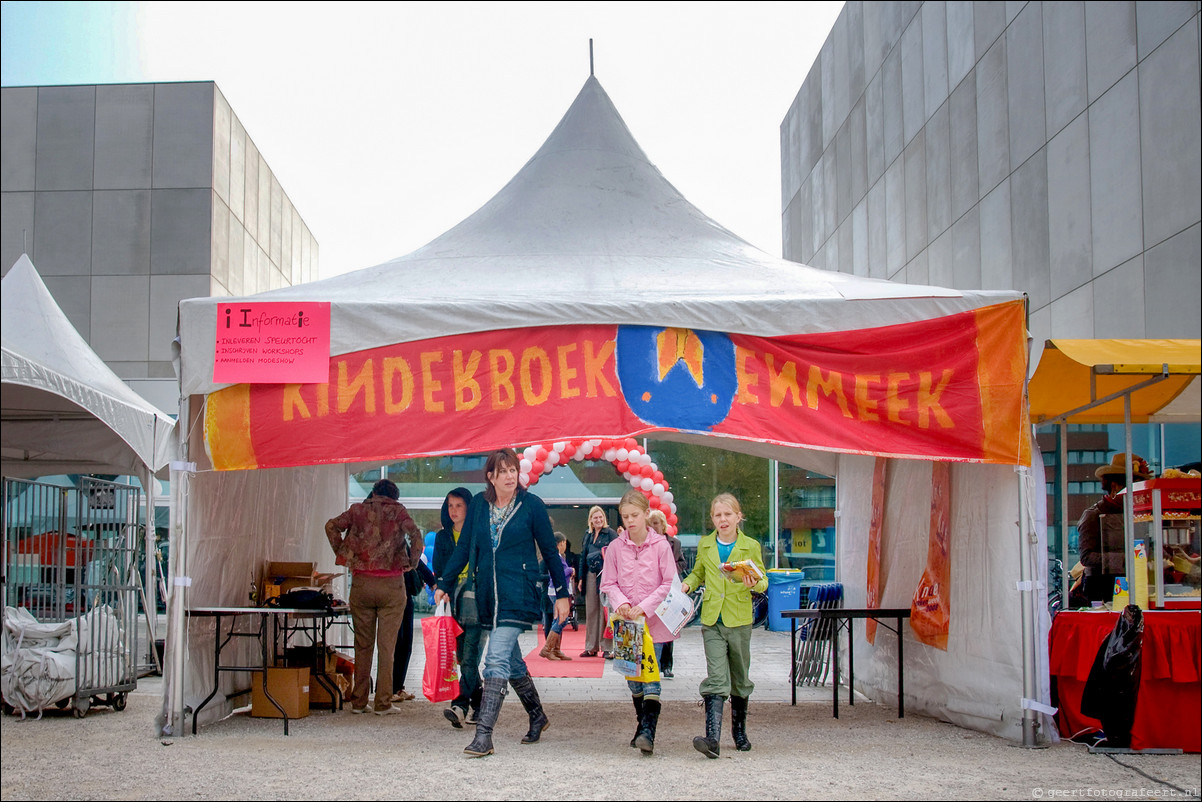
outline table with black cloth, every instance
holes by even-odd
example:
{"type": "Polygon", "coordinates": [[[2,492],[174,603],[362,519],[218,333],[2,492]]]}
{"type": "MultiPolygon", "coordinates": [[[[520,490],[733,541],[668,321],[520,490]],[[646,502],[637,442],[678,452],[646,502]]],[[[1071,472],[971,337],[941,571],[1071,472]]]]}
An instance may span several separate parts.
{"type": "MultiPolygon", "coordinates": [[[[1178,749],[1190,753],[1202,752],[1202,614],[1197,611],[1144,611],[1141,655],[1141,673],[1131,737],[1131,749],[1178,749]]],[[[1056,721],[1062,738],[1069,738],[1084,731],[1101,728],[1101,722],[1080,712],[1082,695],[1099,648],[1114,629],[1120,613],[1104,611],[1062,611],[1054,617],[1050,633],[1049,666],[1053,692],[1053,704],[1058,707],[1056,721]]]]}

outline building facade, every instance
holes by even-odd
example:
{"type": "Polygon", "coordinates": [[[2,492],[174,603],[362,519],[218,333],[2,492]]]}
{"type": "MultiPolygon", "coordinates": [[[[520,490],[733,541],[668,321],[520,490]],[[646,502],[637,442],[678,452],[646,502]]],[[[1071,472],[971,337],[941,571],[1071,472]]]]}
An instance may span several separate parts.
{"type": "Polygon", "coordinates": [[[163,410],[175,414],[179,394],[171,356],[179,301],[184,298],[217,295],[245,295],[315,279],[318,274],[318,244],[218,87],[212,82],[19,87],[0,89],[0,263],[6,273],[23,252],[28,254],[61,308],[98,355],[134,389],[163,410]]]}
{"type": "MultiPolygon", "coordinates": [[[[1008,289],[1028,294],[1034,365],[1046,340],[1057,338],[1199,338],[1202,252],[1202,131],[1198,2],[848,2],[781,125],[783,254],[787,258],[826,269],[911,283],[970,289],[1008,289]]],[[[1100,427],[1071,427],[1069,434],[1069,522],[1099,495],[1094,469],[1123,443],[1100,427]]],[[[1160,468],[1197,458],[1197,428],[1175,434],[1188,444],[1175,455],[1157,447],[1161,434],[1139,433],[1135,448],[1160,468]]],[[[1048,469],[1049,511],[1059,506],[1055,486],[1056,433],[1040,434],[1048,469]]],[[[1049,545],[1059,551],[1059,535],[1052,526],[1049,545]]]]}

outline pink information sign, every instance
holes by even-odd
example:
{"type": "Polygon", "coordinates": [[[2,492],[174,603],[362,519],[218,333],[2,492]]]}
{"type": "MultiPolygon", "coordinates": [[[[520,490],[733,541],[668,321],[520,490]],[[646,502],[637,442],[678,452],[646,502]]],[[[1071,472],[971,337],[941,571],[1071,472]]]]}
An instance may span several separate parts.
{"type": "Polygon", "coordinates": [[[218,305],[213,380],[220,383],[323,383],[329,380],[330,344],[330,304],[326,302],[255,302],[233,301],[218,305]]]}

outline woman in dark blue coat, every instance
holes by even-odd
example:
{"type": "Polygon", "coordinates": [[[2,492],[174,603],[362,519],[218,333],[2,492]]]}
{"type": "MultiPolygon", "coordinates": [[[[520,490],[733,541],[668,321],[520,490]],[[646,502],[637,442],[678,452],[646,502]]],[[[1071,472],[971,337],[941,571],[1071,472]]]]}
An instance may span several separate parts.
{"type": "Polygon", "coordinates": [[[494,753],[491,736],[508,684],[516,691],[530,719],[530,728],[522,743],[536,743],[549,724],[517,643],[519,634],[541,620],[541,580],[543,569],[538,558],[540,551],[556,589],[555,617],[565,621],[569,611],[569,595],[550,520],[542,500],[519,485],[519,456],[510,448],[491,453],[486,463],[486,490],[472,499],[458,544],[439,576],[436,602],[446,597],[464,566],[472,565],[480,625],[491,632],[485,653],[482,680],[483,693],[474,739],[464,751],[467,756],[478,757],[494,753]]]}

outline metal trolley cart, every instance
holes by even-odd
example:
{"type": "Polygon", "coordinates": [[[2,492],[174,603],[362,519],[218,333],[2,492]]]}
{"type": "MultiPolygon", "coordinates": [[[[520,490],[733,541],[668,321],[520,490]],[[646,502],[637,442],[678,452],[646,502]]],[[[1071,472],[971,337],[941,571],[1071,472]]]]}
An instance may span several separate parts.
{"type": "Polygon", "coordinates": [[[15,479],[4,480],[4,599],[3,644],[5,668],[0,687],[5,712],[38,713],[48,708],[72,709],[76,717],[83,717],[94,704],[123,710],[129,692],[137,687],[136,647],[139,596],[143,596],[139,571],[140,541],[138,520],[141,488],[82,476],[77,486],[67,487],[15,479]]]}

